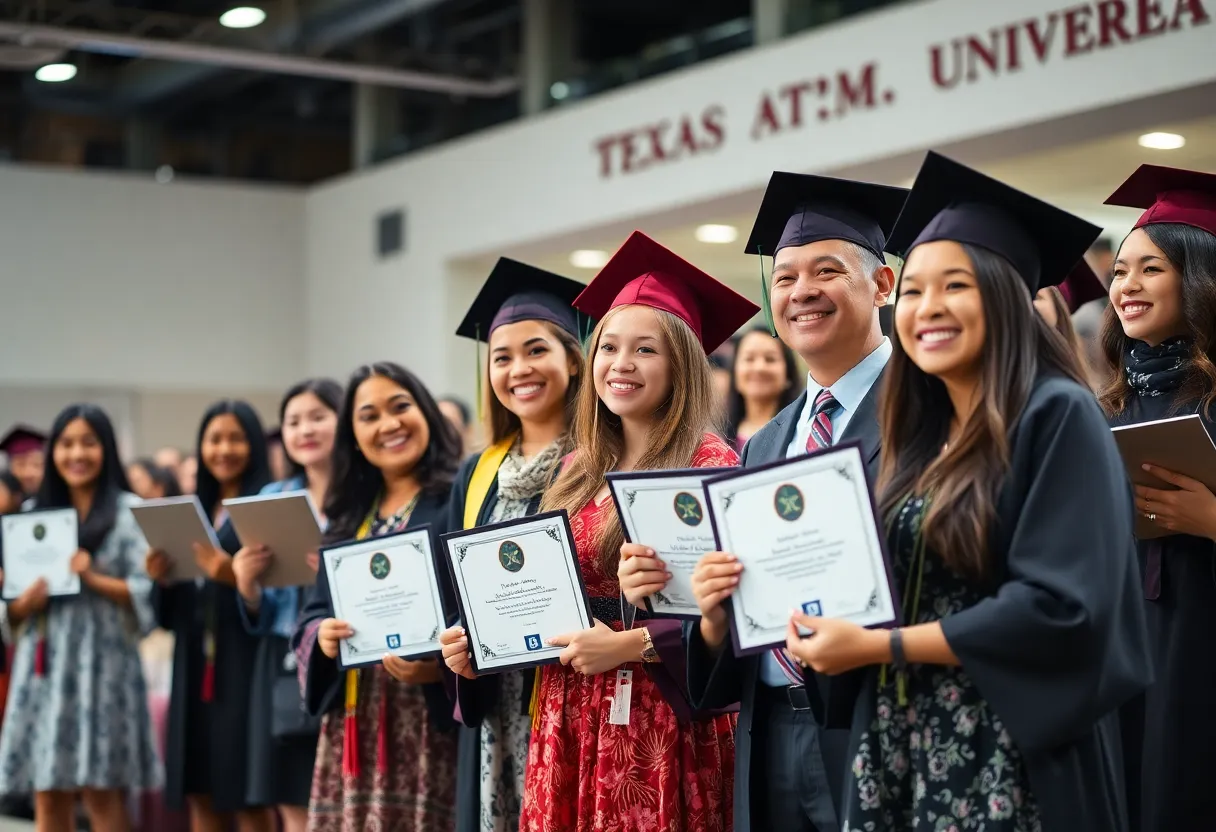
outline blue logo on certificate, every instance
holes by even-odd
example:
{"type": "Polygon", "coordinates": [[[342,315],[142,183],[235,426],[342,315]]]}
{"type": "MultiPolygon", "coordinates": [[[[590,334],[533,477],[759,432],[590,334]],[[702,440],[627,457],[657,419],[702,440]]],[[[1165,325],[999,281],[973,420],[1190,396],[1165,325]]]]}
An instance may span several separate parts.
{"type": "Polygon", "coordinates": [[[817,600],[808,602],[802,604],[802,611],[807,615],[817,617],[823,616],[821,602],[817,600]]]}
{"type": "Polygon", "coordinates": [[[401,646],[401,638],[399,634],[391,634],[386,637],[387,647],[390,649],[399,649],[401,646]]]}
{"type": "Polygon", "coordinates": [[[539,634],[534,634],[525,636],[525,644],[528,651],[536,651],[542,649],[543,644],[540,638],[539,634]]]}

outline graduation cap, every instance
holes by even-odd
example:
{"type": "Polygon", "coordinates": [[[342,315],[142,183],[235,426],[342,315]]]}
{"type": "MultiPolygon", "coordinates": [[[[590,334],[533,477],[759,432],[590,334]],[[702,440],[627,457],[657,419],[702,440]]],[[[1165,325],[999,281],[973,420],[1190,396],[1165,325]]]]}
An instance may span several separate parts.
{"type": "Polygon", "coordinates": [[[1102,228],[932,151],[928,153],[889,240],[890,249],[905,254],[920,244],[935,241],[948,240],[980,247],[1006,258],[1023,279],[1032,297],[1041,287],[1056,285],[1065,280],[1100,233],[1102,228]]]}
{"type": "Polygon", "coordinates": [[[1134,229],[1150,224],[1173,223],[1189,225],[1216,235],[1216,174],[1145,164],[1139,167],[1104,203],[1110,205],[1147,209],[1135,224],[1134,229]]]}
{"type": "Polygon", "coordinates": [[[697,336],[707,354],[712,353],[760,310],[758,306],[639,231],[635,231],[574,301],[574,307],[596,318],[601,318],[612,309],[628,305],[641,305],[669,312],[684,321],[697,336]]]}
{"type": "Polygon", "coordinates": [[[1095,272],[1083,258],[1074,267],[1058,288],[1063,297],[1070,314],[1074,313],[1083,305],[1091,301],[1107,296],[1107,290],[1100,280],[1095,272]]]}
{"type": "Polygon", "coordinates": [[[0,451],[4,451],[10,459],[14,457],[32,453],[41,453],[44,449],[49,437],[41,431],[25,425],[16,425],[7,432],[0,440],[0,451]]]}
{"type": "Polygon", "coordinates": [[[455,332],[458,336],[478,340],[487,340],[492,332],[500,326],[527,320],[538,320],[550,322],[577,338],[581,338],[577,316],[571,305],[574,299],[584,288],[584,284],[503,256],[499,259],[455,332]]]}
{"type": "MultiPolygon", "coordinates": [[[[888,234],[898,218],[908,193],[907,189],[858,181],[777,171],[772,174],[746,247],[746,253],[773,256],[783,248],[800,246],[824,240],[845,240],[873,253],[882,262],[888,234]]],[[[761,276],[766,322],[775,335],[768,298],[768,285],[761,265],[761,276]]]]}

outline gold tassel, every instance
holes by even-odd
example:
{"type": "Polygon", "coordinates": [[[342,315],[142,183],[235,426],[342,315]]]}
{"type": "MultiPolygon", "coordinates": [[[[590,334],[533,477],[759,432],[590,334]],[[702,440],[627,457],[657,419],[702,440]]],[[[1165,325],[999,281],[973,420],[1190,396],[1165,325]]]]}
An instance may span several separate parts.
{"type": "Polygon", "coordinates": [[[539,667],[534,672],[534,678],[532,691],[529,706],[529,714],[531,718],[531,727],[533,731],[537,730],[540,720],[540,710],[539,703],[540,695],[541,671],[539,667]]]}

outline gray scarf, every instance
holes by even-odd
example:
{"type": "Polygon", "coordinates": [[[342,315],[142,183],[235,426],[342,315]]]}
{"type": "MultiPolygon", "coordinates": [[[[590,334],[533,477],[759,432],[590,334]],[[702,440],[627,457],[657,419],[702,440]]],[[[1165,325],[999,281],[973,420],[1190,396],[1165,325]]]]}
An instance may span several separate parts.
{"type": "Polygon", "coordinates": [[[490,518],[491,523],[525,516],[530,502],[543,492],[548,485],[554,468],[560,459],[565,443],[564,437],[553,442],[530,460],[525,461],[518,440],[504,459],[498,471],[498,497],[490,518]]]}

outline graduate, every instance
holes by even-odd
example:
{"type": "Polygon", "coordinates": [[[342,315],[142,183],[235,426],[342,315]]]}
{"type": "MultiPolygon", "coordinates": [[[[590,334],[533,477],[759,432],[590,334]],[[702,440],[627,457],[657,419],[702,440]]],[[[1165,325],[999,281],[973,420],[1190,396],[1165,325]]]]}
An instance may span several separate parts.
{"type": "Polygon", "coordinates": [[[532,733],[520,830],[525,832],[615,830],[727,830],[731,823],[734,717],[726,715],[688,722],[679,621],[644,621],[641,627],[623,630],[618,569],[624,537],[605,478],[609,471],[733,466],[738,456],[723,439],[711,433],[716,400],[707,356],[759,310],[755,305],[642,234],[635,231],[575,301],[575,308],[600,321],[589,343],[591,380],[582,386],[575,410],[575,450],[542,500],[541,510],[567,510],[595,622],[592,628],[553,639],[548,643],[565,647],[559,664],[541,668],[537,722],[532,733]],[[626,666],[634,672],[628,725],[609,724],[615,669],[626,666]]]}
{"type": "Polygon", "coordinates": [[[0,439],[0,451],[4,452],[8,459],[8,470],[18,479],[25,494],[30,495],[37,494],[43,477],[45,452],[47,437],[42,431],[25,425],[16,425],[0,439]]]}
{"type": "Polygon", "coordinates": [[[1041,286],[1062,281],[1100,231],[1097,227],[931,152],[922,166],[889,245],[907,253],[893,316],[897,334],[881,402],[882,455],[877,498],[903,611],[901,628],[868,630],[848,621],[792,615],[786,649],[818,672],[831,675],[867,668],[853,714],[851,763],[840,815],[844,830],[976,829],[1117,832],[1127,828],[1118,750],[1118,708],[1142,690],[1151,676],[1132,540],[1133,510],[1122,461],[1073,356],[1033,310],[1031,298],[1041,286]]]}
{"type": "Polygon", "coordinates": [[[1082,343],[1073,326],[1072,316],[1081,306],[1106,294],[1106,289],[1086,261],[1082,259],[1059,286],[1044,286],[1034,296],[1035,309],[1049,326],[1057,332],[1076,356],[1085,377],[1095,386],[1094,370],[1089,364],[1082,343]]]}
{"type": "MultiPolygon", "coordinates": [[[[478,341],[487,339],[489,354],[486,374],[487,450],[466,460],[457,475],[450,502],[450,528],[465,529],[533,515],[562,458],[573,449],[570,427],[575,400],[585,373],[577,315],[570,304],[584,288],[582,284],[507,258],[500,258],[455,334],[478,341]]],[[[453,627],[441,635],[447,667],[456,675],[459,715],[462,724],[458,778],[457,832],[515,832],[519,827],[536,674],[533,670],[505,672],[478,679],[470,667],[467,639],[461,627],[453,627]]]]}
{"type": "Polygon", "coordinates": [[[152,595],[159,625],[175,635],[169,718],[165,755],[166,780],[165,799],[172,809],[188,807],[194,829],[218,829],[235,819],[241,832],[270,832],[273,816],[264,808],[248,801],[249,688],[259,639],[247,633],[238,610],[232,557],[241,547],[221,500],[257,494],[269,480],[265,435],[255,411],[246,401],[222,400],[209,407],[201,421],[198,436],[198,497],[216,529],[221,549],[197,545],[196,558],[207,579],[167,583],[168,562],[163,552],[148,552],[147,572],[157,584],[152,595]]]}
{"type": "MultiPolygon", "coordinates": [[[[1124,740],[1134,829],[1216,829],[1216,794],[1206,773],[1216,770],[1216,720],[1206,696],[1216,685],[1210,635],[1216,627],[1216,583],[1213,579],[1213,542],[1216,538],[1216,498],[1203,484],[1177,473],[1156,468],[1150,471],[1162,488],[1136,487],[1136,509],[1168,534],[1137,543],[1144,577],[1143,591],[1156,679],[1142,700],[1125,709],[1124,740]]],[[[1147,209],[1117,251],[1101,339],[1112,377],[1100,392],[1100,401],[1115,426],[1199,413],[1209,433],[1215,436],[1216,362],[1216,175],[1143,164],[1108,200],[1107,204],[1147,209]]]]}
{"type": "Polygon", "coordinates": [[[725,437],[741,453],[749,438],[802,395],[805,381],[798,367],[792,350],[761,326],[744,333],[739,339],[732,364],[729,391],[727,397],[727,420],[725,437]]]}
{"type": "MultiPolygon", "coordinates": [[[[323,718],[312,783],[308,825],[309,832],[362,832],[375,829],[397,832],[452,832],[455,821],[456,728],[438,659],[410,661],[386,654],[381,665],[338,672],[339,641],[355,634],[348,623],[334,618],[326,570],[321,569],[292,638],[307,710],[323,718]]],[[[327,544],[372,538],[429,524],[436,552],[440,535],[447,532],[448,500],[459,461],[459,436],[440,412],[431,392],[412,373],[391,362],[378,362],[358,369],[347,384],[335,438],[331,478],[324,505],[327,544]]],[[[444,608],[455,609],[455,600],[444,585],[444,608]]]]}

